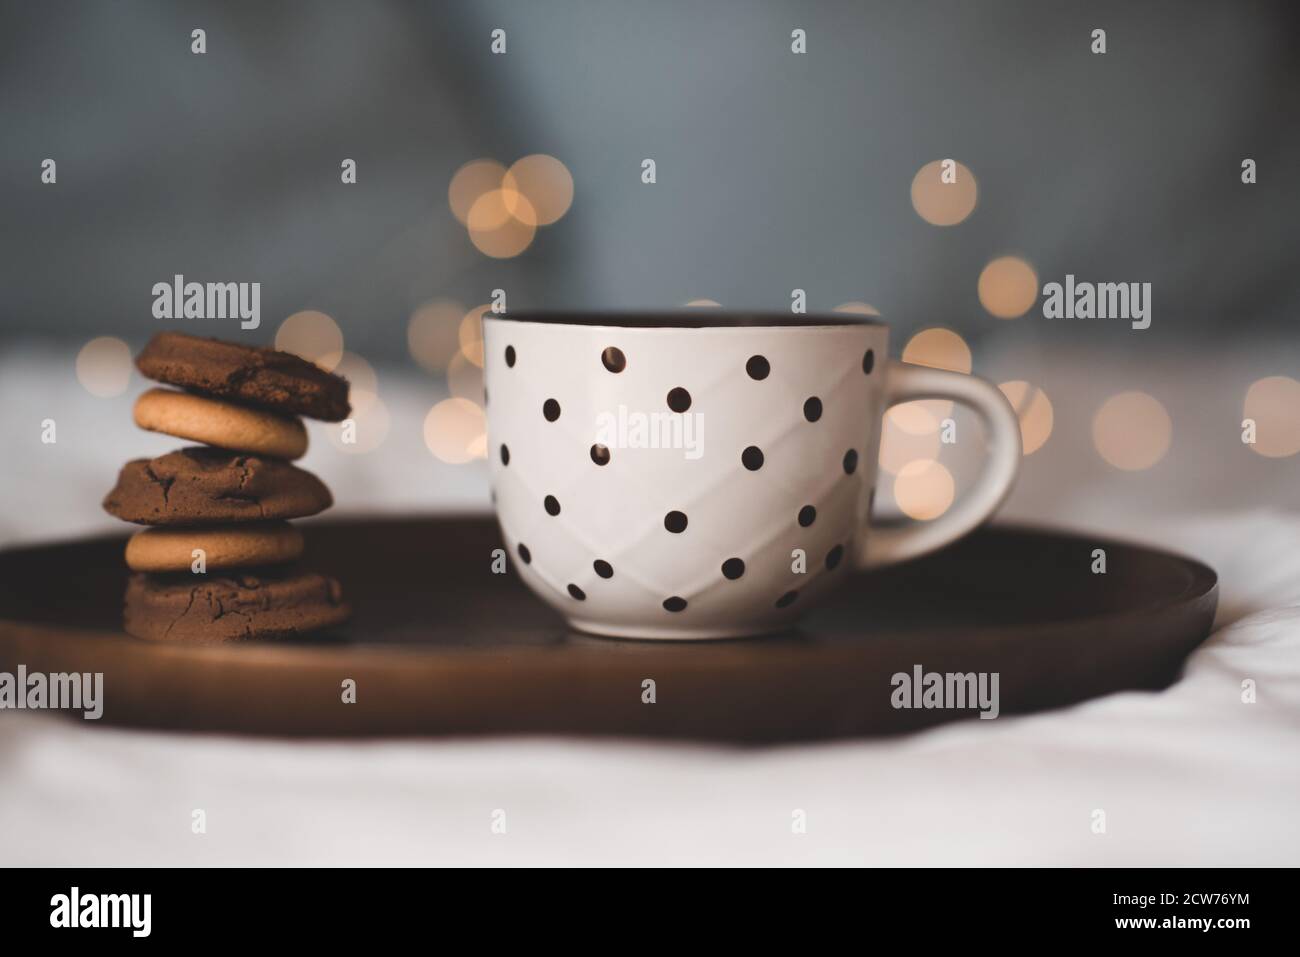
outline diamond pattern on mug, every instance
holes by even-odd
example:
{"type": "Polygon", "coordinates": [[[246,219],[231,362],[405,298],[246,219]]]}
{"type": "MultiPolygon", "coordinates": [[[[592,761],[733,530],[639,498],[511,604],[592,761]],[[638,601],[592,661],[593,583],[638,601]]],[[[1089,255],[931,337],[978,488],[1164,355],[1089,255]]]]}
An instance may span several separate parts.
{"type": "Polygon", "coordinates": [[[883,346],[883,329],[852,325],[817,332],[788,328],[615,328],[488,320],[487,385],[492,395],[489,444],[509,448],[509,464],[492,460],[498,512],[508,542],[527,542],[532,561],[519,571],[547,601],[580,621],[630,623],[650,619],[699,629],[769,617],[791,604],[787,593],[819,590],[827,553],[851,551],[859,515],[869,494],[869,468],[846,474],[842,464],[847,449],[866,457],[876,439],[871,409],[878,406],[880,377],[862,375],[862,355],[883,346]],[[793,549],[807,552],[807,574],[792,571],[793,549]],[[805,526],[799,519],[811,505],[818,521],[805,526]]]}

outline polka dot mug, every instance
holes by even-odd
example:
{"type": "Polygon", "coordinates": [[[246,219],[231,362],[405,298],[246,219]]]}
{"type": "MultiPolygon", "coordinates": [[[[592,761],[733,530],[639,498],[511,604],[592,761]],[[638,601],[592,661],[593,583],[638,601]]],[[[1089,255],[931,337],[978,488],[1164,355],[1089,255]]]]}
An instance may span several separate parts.
{"type": "Polygon", "coordinates": [[[489,458],[498,519],[516,568],[528,586],[579,630],[618,637],[657,639],[728,638],[782,630],[855,569],[873,568],[926,553],[969,533],[1003,502],[1018,472],[1021,450],[1018,418],[1000,392],[982,378],[887,360],[888,326],[853,314],[824,317],[700,313],[486,315],[484,325],[489,458]],[[972,407],[983,419],[990,452],[983,474],[949,511],[933,521],[874,528],[871,522],[882,414],[893,404],[924,398],[952,399],[972,407]]]}

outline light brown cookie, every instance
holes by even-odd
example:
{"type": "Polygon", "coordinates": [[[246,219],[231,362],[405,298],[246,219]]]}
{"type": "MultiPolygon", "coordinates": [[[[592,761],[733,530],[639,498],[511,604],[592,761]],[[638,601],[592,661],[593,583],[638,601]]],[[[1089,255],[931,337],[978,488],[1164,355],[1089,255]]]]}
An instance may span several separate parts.
{"type": "Polygon", "coordinates": [[[127,541],[126,560],[129,569],[140,572],[190,572],[196,559],[194,551],[201,548],[207,570],[278,564],[295,560],[303,554],[303,541],[301,533],[287,522],[268,522],[210,528],[150,528],[137,533],[127,541]]]}
{"type": "Polygon", "coordinates": [[[140,428],[227,449],[287,459],[299,459],[306,451],[308,442],[305,428],[301,420],[258,409],[249,408],[174,390],[155,388],[142,393],[134,408],[134,420],[140,428]]]}

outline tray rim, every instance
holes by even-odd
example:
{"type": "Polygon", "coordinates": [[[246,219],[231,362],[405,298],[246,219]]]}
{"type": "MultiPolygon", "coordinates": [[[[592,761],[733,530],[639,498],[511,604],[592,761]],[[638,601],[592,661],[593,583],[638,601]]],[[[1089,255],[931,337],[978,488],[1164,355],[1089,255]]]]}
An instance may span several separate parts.
{"type": "MultiPolygon", "coordinates": [[[[236,642],[199,645],[138,639],[121,630],[56,625],[0,616],[0,652],[11,641],[22,641],[24,635],[57,635],[62,639],[83,642],[121,641],[170,656],[226,659],[233,654],[246,661],[283,656],[298,662],[350,661],[370,656],[400,660],[453,657],[475,659],[556,654],[605,656],[608,647],[687,647],[695,649],[701,659],[730,657],[727,651],[743,648],[748,655],[769,644],[768,654],[798,650],[802,656],[815,649],[821,653],[848,648],[843,642],[811,642],[799,649],[773,639],[799,634],[801,629],[771,635],[725,639],[663,641],[652,639],[620,638],[579,631],[561,620],[556,630],[595,639],[593,644],[576,647],[571,644],[485,648],[468,645],[434,646],[416,643],[372,642],[325,645],[302,642],[236,642]]],[[[1076,628],[1097,627],[1114,620],[1155,617],[1173,606],[1213,601],[1217,609],[1219,578],[1214,569],[1200,560],[1166,548],[1108,536],[1089,538],[1091,546],[1135,549],[1184,565],[1193,573],[1187,587],[1141,608],[1024,624],[973,627],[967,632],[973,637],[999,636],[1008,642],[1041,631],[1044,626],[1076,628]]],[[[414,521],[466,521],[483,520],[495,523],[494,512],[474,511],[343,517],[333,517],[313,523],[316,528],[381,524],[398,525],[414,521]]],[[[105,533],[96,535],[0,548],[0,559],[22,552],[125,542],[130,533],[105,533]]],[[[993,522],[983,528],[1020,535],[1082,539],[1080,531],[1016,522],[993,522]]],[[[872,572],[855,571],[853,575],[868,575],[872,572]]]]}

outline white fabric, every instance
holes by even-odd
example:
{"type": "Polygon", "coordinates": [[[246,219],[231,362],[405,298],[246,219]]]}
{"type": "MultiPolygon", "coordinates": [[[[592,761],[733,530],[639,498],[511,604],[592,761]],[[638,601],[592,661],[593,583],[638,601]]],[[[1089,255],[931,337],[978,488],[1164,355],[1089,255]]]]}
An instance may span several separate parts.
{"type": "MultiPolygon", "coordinates": [[[[757,749],[546,739],[315,743],[135,732],[10,712],[0,716],[0,864],[1017,864],[1300,864],[1300,553],[1300,515],[1270,503],[1291,503],[1297,461],[1221,463],[1224,484],[1250,476],[1251,497],[1228,501],[1178,483],[1181,459],[1218,440],[1186,429],[1176,394],[1166,400],[1176,423],[1168,470],[1145,476],[1088,473],[1088,442],[1069,435],[1070,408],[1057,394],[1056,458],[1029,459],[1011,515],[1138,537],[1197,556],[1220,571],[1223,597],[1216,634],[1190,658],[1184,679],[1163,693],[1120,693],[1054,713],[964,722],[899,739],[757,749]],[[207,834],[191,833],[191,813],[205,810],[207,834]],[[791,833],[794,810],[807,813],[807,834],[791,833]],[[1256,681],[1258,702],[1242,703],[1241,684],[1256,681]],[[506,834],[492,833],[493,811],[505,811],[506,834]],[[1105,834],[1092,831],[1097,809],[1105,811],[1105,834]],[[1082,474],[1087,483],[1072,488],[1061,478],[1082,474]]],[[[92,401],[67,380],[67,366],[29,353],[0,361],[0,408],[24,410],[3,420],[4,439],[58,459],[26,470],[5,468],[0,528],[9,543],[112,526],[90,512],[122,459],[168,447],[129,428],[129,399],[92,401]],[[96,424],[58,451],[35,447],[36,422],[56,412],[71,425],[96,424]],[[126,421],[118,427],[104,417],[109,405],[126,421]]],[[[392,378],[393,432],[380,455],[407,470],[397,478],[375,458],[311,460],[344,503],[379,494],[390,508],[477,505],[482,497],[481,474],[432,465],[419,437],[420,414],[437,392],[392,378]]]]}

